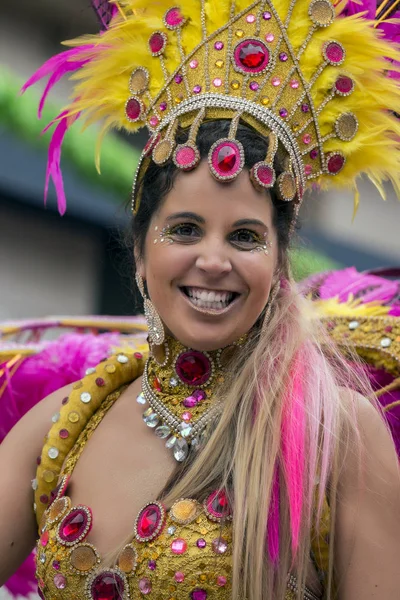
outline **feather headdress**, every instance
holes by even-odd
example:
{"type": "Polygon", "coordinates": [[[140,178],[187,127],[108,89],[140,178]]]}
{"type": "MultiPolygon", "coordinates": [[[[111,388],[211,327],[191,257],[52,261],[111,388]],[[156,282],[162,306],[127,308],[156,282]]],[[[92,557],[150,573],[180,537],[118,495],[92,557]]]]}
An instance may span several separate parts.
{"type": "Polygon", "coordinates": [[[196,146],[196,134],[203,120],[222,118],[231,119],[229,138],[218,141],[210,150],[209,161],[212,174],[220,181],[231,181],[242,170],[245,150],[235,138],[239,118],[270,139],[268,155],[252,169],[251,179],[258,188],[276,185],[283,200],[300,202],[307,187],[315,183],[322,189],[352,187],[358,204],[357,177],[365,173],[384,196],[383,182],[389,179],[400,196],[400,122],[396,116],[400,103],[398,81],[400,54],[397,42],[398,23],[386,20],[396,9],[391,1],[391,9],[342,1],[334,5],[328,0],[210,0],[182,0],[175,6],[168,0],[122,0],[109,4],[118,7],[106,29],[99,34],[67,42],[70,49],[47,62],[25,85],[25,89],[47,74],[50,78],[45,94],[64,73],[75,71],[72,77],[75,81],[74,99],[59,117],[49,156],[48,174],[56,183],[60,212],[66,210],[59,164],[62,139],[69,125],[81,115],[87,124],[101,121],[100,139],[111,128],[133,131],[147,125],[151,135],[140,162],[134,190],[134,209],[138,208],[137,186],[150,159],[161,165],[171,159],[183,171],[195,168],[200,159],[196,146]],[[287,151],[285,170],[276,181],[272,161],[279,145],[287,151]],[[178,125],[188,128],[188,138],[185,144],[176,147],[175,136],[178,125]]]}

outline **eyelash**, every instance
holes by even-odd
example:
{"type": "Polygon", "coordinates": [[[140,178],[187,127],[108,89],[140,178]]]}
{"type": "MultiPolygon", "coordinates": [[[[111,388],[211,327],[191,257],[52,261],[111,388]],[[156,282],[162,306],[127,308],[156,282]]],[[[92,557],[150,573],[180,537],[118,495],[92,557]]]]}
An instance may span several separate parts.
{"type": "MultiPolygon", "coordinates": [[[[238,249],[246,251],[247,250],[253,250],[257,247],[263,247],[266,242],[264,237],[251,230],[242,228],[232,233],[230,237],[234,244],[238,249]],[[232,240],[234,235],[242,234],[243,233],[250,234],[253,238],[253,240],[240,242],[232,240]],[[241,245],[246,245],[246,248],[241,247],[241,245]]],[[[167,227],[162,231],[163,237],[172,240],[174,236],[178,237],[181,243],[193,243],[193,239],[185,241],[181,238],[192,238],[195,236],[179,233],[179,230],[185,228],[192,228],[192,231],[196,229],[199,230],[196,224],[188,223],[182,223],[171,227],[167,227]]]]}

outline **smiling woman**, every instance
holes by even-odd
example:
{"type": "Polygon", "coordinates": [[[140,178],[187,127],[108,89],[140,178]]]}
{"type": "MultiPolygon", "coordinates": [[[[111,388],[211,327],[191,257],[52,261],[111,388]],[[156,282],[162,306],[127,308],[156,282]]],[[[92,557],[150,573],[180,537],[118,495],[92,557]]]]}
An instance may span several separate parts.
{"type": "MultiPolygon", "coordinates": [[[[374,21],[346,16],[344,2],[335,7],[328,0],[252,1],[181,0],[178,7],[164,1],[119,0],[101,35],[70,42],[72,48],[46,63],[26,86],[51,73],[47,90],[66,71],[78,71],[74,100],[59,117],[50,148],[48,176],[56,181],[61,213],[66,209],[59,164],[61,141],[68,127],[84,112],[88,120],[104,119],[104,126],[134,130],[146,124],[152,134],[141,156],[133,188],[132,250],[148,328],[149,355],[124,349],[87,370],[85,378],[45,399],[14,428],[2,446],[0,531],[0,577],[5,580],[34,546],[38,525],[36,572],[42,599],[126,600],[144,595],[157,600],[356,600],[394,600],[400,588],[398,561],[400,546],[400,477],[395,449],[387,427],[377,409],[364,365],[335,345],[308,300],[302,298],[290,274],[288,251],[306,189],[314,185],[355,187],[355,178],[364,170],[379,187],[386,177],[399,187],[399,124],[395,117],[400,94],[397,84],[387,77],[388,57],[398,65],[400,54],[377,31],[374,21]],[[35,520],[29,509],[30,495],[28,480],[33,478],[35,520]],[[53,426],[42,444],[48,418],[53,412],[53,426]],[[13,470],[2,469],[13,460],[13,470]]],[[[395,360],[397,355],[387,351],[396,337],[391,323],[385,323],[385,338],[374,319],[366,327],[376,346],[364,345],[381,362],[395,360]]],[[[362,328],[359,318],[337,325],[345,339],[362,328]]]]}

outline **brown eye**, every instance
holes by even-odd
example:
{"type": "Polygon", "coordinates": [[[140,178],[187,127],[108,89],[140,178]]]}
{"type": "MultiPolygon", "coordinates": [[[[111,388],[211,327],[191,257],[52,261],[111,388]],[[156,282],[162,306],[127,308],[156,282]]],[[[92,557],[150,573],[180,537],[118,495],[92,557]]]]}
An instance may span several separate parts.
{"type": "Polygon", "coordinates": [[[173,237],[176,239],[181,239],[182,241],[186,240],[191,241],[199,237],[200,233],[199,228],[195,225],[191,223],[183,223],[172,227],[168,232],[169,236],[173,237]]]}
{"type": "Polygon", "coordinates": [[[263,243],[260,237],[257,233],[250,230],[244,229],[235,231],[230,238],[235,244],[240,246],[253,248],[255,245],[263,243]]]}

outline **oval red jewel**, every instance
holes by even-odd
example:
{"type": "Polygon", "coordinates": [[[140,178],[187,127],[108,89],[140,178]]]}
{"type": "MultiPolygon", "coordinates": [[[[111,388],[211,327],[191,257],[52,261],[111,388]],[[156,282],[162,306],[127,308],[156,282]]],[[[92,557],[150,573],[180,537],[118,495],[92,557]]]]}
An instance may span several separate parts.
{"type": "Polygon", "coordinates": [[[337,42],[332,41],[332,42],[327,43],[324,49],[324,56],[330,63],[335,64],[340,64],[344,60],[345,54],[344,48],[337,42]]]}
{"type": "Polygon", "coordinates": [[[105,380],[102,378],[96,378],[95,382],[97,386],[102,387],[105,385],[105,380]]]}
{"type": "Polygon", "coordinates": [[[251,40],[245,40],[239,44],[235,49],[234,56],[235,63],[240,69],[250,73],[261,73],[269,63],[269,50],[261,41],[249,39],[251,40]]]}
{"type": "Polygon", "coordinates": [[[166,43],[166,36],[164,35],[160,32],[156,32],[151,35],[149,42],[149,45],[150,49],[153,54],[160,54],[164,50],[166,43]]]}
{"type": "Polygon", "coordinates": [[[264,164],[266,165],[260,165],[257,169],[256,173],[261,183],[266,186],[270,186],[273,185],[275,179],[275,175],[274,171],[271,166],[264,164]]]}
{"type": "Polygon", "coordinates": [[[224,146],[219,150],[217,158],[218,167],[223,173],[227,173],[233,170],[235,166],[236,162],[236,153],[232,147],[228,146],[224,146]]]}
{"type": "Polygon", "coordinates": [[[147,541],[154,538],[161,532],[164,516],[162,509],[158,504],[150,504],[143,509],[139,514],[136,525],[137,537],[140,541],[147,541]]]}
{"type": "Polygon", "coordinates": [[[197,351],[187,351],[178,356],[175,366],[176,372],[180,379],[185,383],[189,385],[202,385],[207,382],[211,375],[211,361],[204,353],[197,351]]]}
{"type": "Polygon", "coordinates": [[[341,76],[336,80],[335,84],[335,88],[338,93],[346,95],[351,93],[353,91],[354,87],[354,82],[350,77],[346,76],[341,76]]]}
{"type": "Polygon", "coordinates": [[[141,103],[138,99],[134,98],[131,98],[127,101],[126,106],[126,114],[129,120],[133,121],[133,122],[138,120],[140,118],[142,107],[141,103]]]}
{"type": "Polygon", "coordinates": [[[343,167],[345,163],[345,158],[340,154],[332,154],[328,159],[327,164],[327,168],[329,173],[332,174],[336,174],[340,172],[343,167]]]}
{"type": "Polygon", "coordinates": [[[72,544],[83,539],[89,533],[91,524],[91,514],[89,509],[78,508],[74,509],[64,518],[59,527],[59,536],[61,540],[68,544],[72,544]]]}
{"type": "Polygon", "coordinates": [[[92,582],[90,588],[91,597],[95,600],[123,600],[124,596],[124,590],[125,586],[123,578],[117,573],[113,571],[106,571],[96,576],[92,582]]]}

